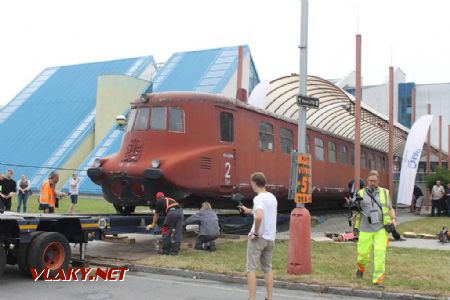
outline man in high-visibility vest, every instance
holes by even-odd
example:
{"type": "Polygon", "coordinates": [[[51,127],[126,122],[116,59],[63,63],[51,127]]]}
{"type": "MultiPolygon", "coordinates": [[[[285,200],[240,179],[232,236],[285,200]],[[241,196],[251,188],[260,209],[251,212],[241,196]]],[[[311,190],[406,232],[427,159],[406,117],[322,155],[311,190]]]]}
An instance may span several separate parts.
{"type": "Polygon", "coordinates": [[[389,195],[389,191],[379,186],[379,176],[377,171],[370,171],[367,182],[368,184],[366,188],[359,190],[357,197],[353,201],[357,201],[358,211],[355,217],[355,223],[354,227],[359,230],[359,234],[357,250],[358,254],[357,259],[357,264],[358,268],[356,274],[356,278],[362,278],[367,267],[370,261],[370,256],[373,243],[374,247],[374,268],[372,280],[373,284],[382,288],[385,275],[385,263],[386,251],[388,243],[388,233],[386,230],[391,226],[396,224],[396,217],[389,195]]]}
{"type": "Polygon", "coordinates": [[[155,227],[159,218],[160,214],[165,214],[165,217],[162,229],[162,240],[163,244],[162,251],[159,252],[159,254],[168,255],[178,255],[180,248],[181,241],[182,237],[183,225],[183,220],[184,218],[182,209],[178,202],[171,198],[165,196],[162,192],[158,192],[156,195],[155,211],[152,223],[145,228],[148,230],[155,227]],[[172,232],[175,228],[174,239],[174,244],[172,247],[172,232]]]}
{"type": "Polygon", "coordinates": [[[56,205],[56,197],[63,197],[67,194],[60,192],[56,192],[55,187],[59,180],[59,174],[54,171],[52,171],[49,175],[48,179],[42,184],[40,193],[39,202],[39,208],[43,210],[45,214],[46,213],[54,213],[56,205]]]}

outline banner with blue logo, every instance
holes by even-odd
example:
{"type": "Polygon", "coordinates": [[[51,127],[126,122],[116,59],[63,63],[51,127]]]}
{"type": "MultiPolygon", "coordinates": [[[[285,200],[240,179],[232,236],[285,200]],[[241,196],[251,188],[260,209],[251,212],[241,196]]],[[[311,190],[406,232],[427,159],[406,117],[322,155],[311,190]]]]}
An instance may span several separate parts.
{"type": "Polygon", "coordinates": [[[423,146],[430,126],[433,118],[433,115],[424,115],[417,120],[413,125],[407,139],[404,150],[401,168],[399,187],[398,192],[397,203],[401,203],[409,205],[411,204],[414,184],[423,146]]]}

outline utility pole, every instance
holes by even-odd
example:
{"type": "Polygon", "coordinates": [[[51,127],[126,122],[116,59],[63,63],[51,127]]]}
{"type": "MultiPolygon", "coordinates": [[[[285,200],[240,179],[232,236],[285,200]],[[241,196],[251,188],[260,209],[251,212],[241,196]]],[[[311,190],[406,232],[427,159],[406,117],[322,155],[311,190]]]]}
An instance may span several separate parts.
{"type": "Polygon", "coordinates": [[[296,193],[296,208],[291,212],[290,227],[290,237],[288,255],[288,273],[296,275],[303,274],[308,274],[312,272],[311,255],[310,226],[310,216],[309,212],[305,207],[305,203],[310,203],[312,198],[311,184],[311,158],[309,154],[306,154],[306,107],[318,108],[318,99],[312,98],[307,96],[307,52],[308,30],[308,0],[301,0],[301,21],[300,50],[299,94],[297,98],[297,104],[299,105],[298,126],[298,157],[296,193]]]}

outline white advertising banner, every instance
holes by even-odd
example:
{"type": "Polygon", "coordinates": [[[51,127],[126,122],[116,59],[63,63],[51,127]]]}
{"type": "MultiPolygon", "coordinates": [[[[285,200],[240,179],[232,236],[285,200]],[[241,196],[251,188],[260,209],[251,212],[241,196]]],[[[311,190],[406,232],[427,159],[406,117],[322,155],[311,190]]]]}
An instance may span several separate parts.
{"type": "Polygon", "coordinates": [[[421,156],[422,149],[433,117],[432,115],[424,115],[417,120],[413,125],[407,139],[404,150],[401,168],[399,187],[398,192],[397,203],[401,203],[409,205],[411,204],[412,197],[416,174],[421,156]]]}

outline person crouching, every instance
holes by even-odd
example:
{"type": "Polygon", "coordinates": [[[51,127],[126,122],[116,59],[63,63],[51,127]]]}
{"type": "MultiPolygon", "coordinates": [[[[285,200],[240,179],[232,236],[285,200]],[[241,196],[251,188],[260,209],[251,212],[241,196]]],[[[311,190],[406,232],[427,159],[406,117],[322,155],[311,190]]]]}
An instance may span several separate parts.
{"type": "Polygon", "coordinates": [[[189,217],[183,224],[184,226],[192,224],[199,224],[199,232],[197,240],[195,245],[195,249],[200,250],[207,250],[214,251],[216,248],[214,241],[219,237],[220,231],[217,214],[213,211],[209,202],[203,202],[200,211],[189,217]]]}

